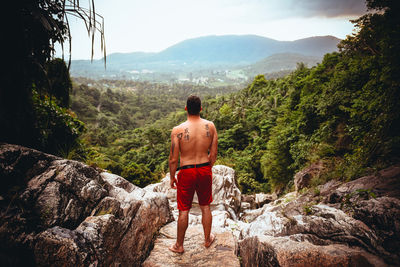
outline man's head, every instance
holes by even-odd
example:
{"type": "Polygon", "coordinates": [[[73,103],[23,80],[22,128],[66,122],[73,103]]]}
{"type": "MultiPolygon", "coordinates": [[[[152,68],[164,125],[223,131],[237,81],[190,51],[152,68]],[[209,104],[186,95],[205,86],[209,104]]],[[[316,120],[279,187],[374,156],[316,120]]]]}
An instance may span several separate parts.
{"type": "Polygon", "coordinates": [[[201,101],[199,97],[193,95],[188,97],[186,106],[188,114],[191,115],[199,115],[199,114],[201,110],[201,101]]]}

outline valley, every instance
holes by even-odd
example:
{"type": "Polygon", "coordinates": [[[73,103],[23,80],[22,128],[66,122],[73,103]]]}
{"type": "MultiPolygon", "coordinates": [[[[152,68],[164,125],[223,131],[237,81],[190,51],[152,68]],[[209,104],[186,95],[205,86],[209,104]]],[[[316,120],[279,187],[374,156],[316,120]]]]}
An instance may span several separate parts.
{"type": "Polygon", "coordinates": [[[255,35],[228,35],[224,36],[208,36],[187,40],[170,47],[158,53],[145,53],[139,52],[110,54],[107,58],[107,68],[104,67],[104,59],[91,61],[87,60],[72,60],[71,75],[75,77],[88,77],[98,79],[114,79],[168,83],[193,84],[214,87],[230,85],[245,85],[258,74],[264,74],[272,78],[282,77],[294,70],[299,62],[303,62],[306,66],[311,67],[322,61],[323,55],[330,52],[337,51],[337,45],[340,40],[331,36],[313,37],[290,42],[286,41],[279,41],[255,35]]]}

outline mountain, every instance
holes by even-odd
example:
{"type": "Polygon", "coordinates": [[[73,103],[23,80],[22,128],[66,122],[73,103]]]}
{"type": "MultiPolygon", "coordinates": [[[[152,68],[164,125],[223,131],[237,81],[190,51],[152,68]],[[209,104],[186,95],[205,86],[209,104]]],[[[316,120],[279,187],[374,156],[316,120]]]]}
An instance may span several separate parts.
{"type": "Polygon", "coordinates": [[[216,63],[235,63],[233,64],[253,62],[274,53],[280,42],[272,39],[254,35],[246,35],[242,36],[234,35],[229,35],[225,36],[209,36],[186,40],[168,48],[158,54],[158,58],[162,60],[175,60],[189,62],[193,63],[197,62],[216,63]]]}
{"type": "Polygon", "coordinates": [[[72,60],[71,72],[73,76],[89,76],[94,77],[97,75],[107,76],[130,75],[133,73],[137,74],[145,71],[145,74],[152,73],[153,78],[157,75],[153,73],[184,73],[193,72],[201,70],[221,70],[238,66],[243,66],[255,63],[275,54],[296,54],[307,57],[315,57],[321,59],[324,54],[337,50],[337,45],[341,39],[331,36],[323,36],[313,37],[292,41],[280,41],[256,35],[226,35],[222,36],[208,36],[185,40],[157,53],[146,53],[142,52],[124,53],[116,53],[110,54],[107,58],[107,70],[104,70],[104,65],[103,60],[94,60],[91,64],[90,60],[72,60]]]}
{"type": "Polygon", "coordinates": [[[228,35],[224,36],[209,36],[186,40],[168,48],[157,54],[155,58],[162,61],[169,60],[190,62],[225,63],[252,63],[277,53],[297,53],[309,56],[322,56],[328,52],[334,51],[340,39],[330,36],[314,37],[292,41],[279,41],[264,37],[253,35],[228,35]]]}
{"type": "Polygon", "coordinates": [[[322,61],[320,56],[306,56],[301,54],[293,53],[277,53],[279,54],[274,54],[268,57],[253,64],[249,65],[244,68],[242,68],[248,76],[254,76],[258,74],[262,74],[278,72],[292,70],[296,68],[298,63],[303,62],[306,66],[311,67],[322,61]]]}

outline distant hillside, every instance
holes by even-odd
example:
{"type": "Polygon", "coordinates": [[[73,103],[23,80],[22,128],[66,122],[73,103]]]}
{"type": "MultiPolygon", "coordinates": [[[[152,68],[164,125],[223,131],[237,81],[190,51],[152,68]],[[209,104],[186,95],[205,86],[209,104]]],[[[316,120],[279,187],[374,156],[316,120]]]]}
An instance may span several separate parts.
{"type": "MultiPolygon", "coordinates": [[[[105,72],[102,60],[94,60],[92,63],[88,60],[73,60],[71,70],[72,76],[88,76],[92,77],[101,76],[119,76],[124,75],[129,76],[152,73],[152,79],[160,79],[159,75],[153,73],[164,73],[163,80],[166,73],[182,73],[195,72],[201,70],[217,70],[230,69],[236,66],[243,66],[255,63],[275,54],[297,54],[301,57],[313,57],[321,59],[324,54],[337,50],[337,45],[341,39],[331,36],[323,36],[307,38],[294,41],[279,41],[268,38],[255,35],[226,35],[224,36],[208,36],[185,40],[158,53],[145,53],[141,52],[127,53],[118,53],[110,54],[107,58],[107,69],[105,72]]],[[[283,59],[283,61],[289,61],[293,59],[283,59]]]]}
{"type": "Polygon", "coordinates": [[[299,54],[293,53],[282,53],[278,54],[274,54],[262,60],[248,66],[244,68],[242,68],[247,75],[251,76],[255,76],[259,74],[264,74],[292,70],[296,68],[298,63],[303,62],[306,66],[311,67],[322,61],[322,58],[318,56],[307,56],[299,54]]]}
{"type": "Polygon", "coordinates": [[[226,63],[236,64],[254,62],[276,52],[279,47],[280,42],[272,39],[254,35],[247,35],[243,36],[235,35],[229,35],[225,36],[209,36],[186,40],[168,48],[157,55],[157,58],[163,60],[183,61],[187,63],[226,63]]]}
{"type": "Polygon", "coordinates": [[[292,41],[279,41],[264,37],[253,35],[228,35],[226,36],[209,36],[186,40],[168,48],[154,56],[157,60],[164,61],[168,60],[177,61],[184,61],[187,63],[204,62],[211,63],[232,63],[236,64],[243,63],[253,63],[271,55],[278,53],[296,53],[309,56],[316,56],[320,57],[327,53],[337,49],[337,45],[340,39],[330,36],[314,37],[292,41]]]}

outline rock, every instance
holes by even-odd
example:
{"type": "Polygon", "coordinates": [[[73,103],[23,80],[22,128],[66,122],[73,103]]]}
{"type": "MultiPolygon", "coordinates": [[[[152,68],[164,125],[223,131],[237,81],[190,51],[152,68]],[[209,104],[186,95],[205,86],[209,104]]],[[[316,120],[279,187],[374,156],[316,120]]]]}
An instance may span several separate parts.
{"type": "Polygon", "coordinates": [[[258,208],[262,207],[263,205],[271,202],[277,199],[277,196],[275,194],[271,194],[260,193],[256,194],[255,195],[255,199],[254,204],[255,202],[255,207],[258,208]]]}
{"type": "Polygon", "coordinates": [[[241,204],[241,208],[242,210],[251,209],[251,204],[247,202],[242,201],[241,204]]]}
{"type": "Polygon", "coordinates": [[[239,246],[239,254],[242,260],[242,266],[250,267],[267,266],[295,267],[344,266],[378,266],[383,267],[388,265],[382,259],[363,250],[356,247],[351,247],[344,245],[332,245],[318,246],[306,241],[302,242],[294,241],[287,237],[255,236],[240,241],[239,246]]]}
{"type": "Polygon", "coordinates": [[[168,199],[162,194],[146,191],[130,183],[121,177],[103,172],[76,161],[66,160],[31,149],[14,145],[0,144],[0,177],[3,186],[0,219],[0,265],[79,266],[97,266],[140,265],[147,256],[154,240],[154,236],[159,228],[173,219],[168,203],[168,199]],[[21,253],[28,256],[21,259],[21,253]]]}
{"type": "Polygon", "coordinates": [[[261,207],[265,204],[269,203],[277,199],[277,195],[275,194],[256,193],[258,194],[248,195],[243,195],[242,193],[241,199],[242,203],[249,203],[247,204],[242,205],[241,210],[243,211],[247,209],[256,209],[261,207]]]}
{"type": "MultiPolygon", "coordinates": [[[[400,165],[393,166],[377,173],[347,183],[332,181],[318,187],[318,193],[306,192],[291,192],[276,200],[276,196],[264,194],[242,195],[236,186],[233,169],[223,166],[213,166],[213,191],[214,201],[211,205],[213,220],[212,232],[218,237],[216,241],[208,250],[203,247],[204,239],[199,205],[194,203],[189,216],[189,226],[185,240],[185,254],[179,255],[170,252],[168,248],[176,239],[176,222],[170,222],[178,216],[175,190],[169,188],[169,176],[165,177],[161,183],[150,185],[143,189],[136,187],[121,177],[100,171],[75,161],[64,160],[38,151],[13,145],[0,144],[0,253],[0,264],[6,266],[56,265],[75,266],[194,266],[241,266],[235,254],[239,254],[242,266],[400,266],[400,171],[400,165]],[[158,235],[156,231],[162,227],[158,235]]],[[[318,175],[318,166],[313,170],[310,165],[298,180],[297,190],[306,185],[307,175],[318,175]]]]}
{"type": "MultiPolygon", "coordinates": [[[[212,205],[225,205],[230,207],[236,214],[239,210],[241,205],[241,193],[237,186],[233,169],[222,165],[216,165],[212,167],[213,179],[212,185],[213,199],[212,205]]],[[[169,200],[175,202],[176,200],[176,190],[170,188],[170,177],[168,172],[166,177],[162,179],[160,183],[150,185],[144,188],[146,191],[161,192],[167,195],[169,200]]],[[[193,203],[198,203],[197,196],[195,193],[193,203]]]]}
{"type": "Polygon", "coordinates": [[[332,181],[320,187],[320,194],[315,196],[311,193],[302,194],[290,193],[273,202],[266,204],[261,209],[245,210],[241,216],[239,251],[244,266],[303,266],[400,266],[400,237],[399,233],[400,223],[400,201],[398,195],[400,177],[398,169],[394,166],[380,172],[376,175],[364,177],[347,183],[332,181]],[[307,255],[316,256],[312,261],[306,261],[307,255]],[[297,259],[297,265],[290,259],[297,259]],[[317,203],[321,200],[326,203],[317,203]],[[338,250],[337,256],[333,253],[338,250]]]}
{"type": "Polygon", "coordinates": [[[202,266],[206,267],[211,266],[239,267],[240,265],[239,259],[235,256],[235,241],[232,233],[228,232],[217,233],[215,242],[208,248],[204,248],[204,237],[203,230],[201,225],[189,226],[186,233],[184,244],[185,252],[182,254],[177,254],[170,251],[167,249],[176,241],[176,221],[161,228],[160,233],[155,242],[154,247],[150,255],[143,264],[143,267],[147,267],[182,266],[202,266]]]}
{"type": "Polygon", "coordinates": [[[374,175],[368,175],[341,185],[333,184],[329,188],[325,188],[324,193],[321,190],[321,195],[325,197],[325,202],[333,203],[339,203],[346,197],[368,197],[372,196],[371,193],[376,197],[393,197],[399,199],[400,197],[400,166],[396,165],[380,171],[374,175]]]}
{"type": "Polygon", "coordinates": [[[238,213],[241,205],[241,193],[237,185],[235,178],[235,174],[233,169],[222,165],[217,165],[212,168],[213,176],[213,200],[214,198],[213,204],[223,204],[228,206],[233,209],[235,213],[238,213]]]}
{"type": "Polygon", "coordinates": [[[379,238],[376,242],[383,248],[380,251],[388,262],[396,263],[400,263],[400,199],[389,197],[381,197],[374,199],[364,200],[354,205],[352,217],[364,223],[373,230],[379,238]]]}
{"type": "MultiPolygon", "coordinates": [[[[324,205],[316,205],[310,206],[310,215],[300,214],[289,216],[285,213],[285,203],[277,206],[267,205],[258,210],[254,210],[252,214],[246,214],[246,218],[253,217],[248,224],[242,226],[239,245],[239,253],[243,260],[243,266],[386,266],[381,257],[388,255],[381,243],[379,236],[361,221],[355,219],[338,209],[324,205]]],[[[393,262],[392,258],[386,257],[389,262],[393,262]]]]}
{"type": "MultiPolygon", "coordinates": [[[[168,247],[175,242],[177,229],[176,228],[176,221],[167,225],[160,230],[160,234],[155,241],[155,245],[148,259],[144,262],[144,266],[186,266],[189,264],[196,266],[240,266],[239,259],[235,256],[236,246],[236,239],[239,235],[241,222],[238,222],[237,212],[239,211],[241,203],[241,194],[235,182],[234,173],[233,169],[220,165],[213,167],[213,201],[210,206],[213,218],[212,228],[212,232],[217,238],[215,242],[209,249],[205,249],[203,245],[204,241],[203,229],[201,223],[201,210],[198,204],[197,197],[195,196],[192,207],[189,214],[189,226],[186,232],[184,247],[186,252],[182,255],[177,255],[169,251],[168,247]]],[[[169,174],[160,183],[145,187],[144,190],[152,192],[162,192],[168,197],[174,218],[177,220],[178,214],[176,199],[176,190],[171,189],[169,183],[169,174]]]]}
{"type": "Polygon", "coordinates": [[[294,178],[295,190],[298,191],[306,187],[308,187],[310,182],[312,178],[320,174],[324,167],[322,162],[317,162],[319,163],[314,163],[312,164],[308,167],[302,170],[295,174],[294,178]]]}
{"type": "Polygon", "coordinates": [[[386,261],[392,264],[400,265],[400,200],[400,165],[398,164],[382,170],[373,175],[368,175],[347,183],[341,184],[331,182],[329,186],[325,185],[323,192],[321,189],[321,196],[324,202],[333,207],[343,210],[354,218],[362,222],[375,232],[379,238],[377,242],[383,249],[379,252],[386,261]]]}

